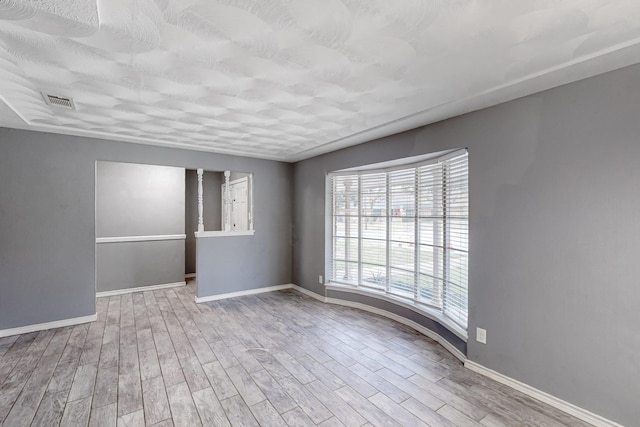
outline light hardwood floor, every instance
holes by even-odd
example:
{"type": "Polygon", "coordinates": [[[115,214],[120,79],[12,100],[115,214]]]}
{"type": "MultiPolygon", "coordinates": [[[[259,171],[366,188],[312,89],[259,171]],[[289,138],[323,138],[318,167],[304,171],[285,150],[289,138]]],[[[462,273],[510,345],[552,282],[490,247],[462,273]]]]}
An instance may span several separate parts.
{"type": "Polygon", "coordinates": [[[173,426],[250,426],[254,425],[327,426],[522,426],[583,426],[587,425],[557,410],[465,369],[461,363],[435,342],[394,321],[357,310],[323,304],[291,290],[195,305],[193,285],[97,299],[98,322],[0,339],[0,420],[7,426],[173,426]]]}

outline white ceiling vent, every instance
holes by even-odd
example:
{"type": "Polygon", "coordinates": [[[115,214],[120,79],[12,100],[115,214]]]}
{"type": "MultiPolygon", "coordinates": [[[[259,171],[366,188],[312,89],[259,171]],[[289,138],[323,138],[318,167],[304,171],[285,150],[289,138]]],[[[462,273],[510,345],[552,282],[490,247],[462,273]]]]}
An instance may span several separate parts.
{"type": "Polygon", "coordinates": [[[60,96],[43,93],[41,93],[47,105],[74,110],[75,110],[75,105],[73,99],[69,97],[60,96]]]}

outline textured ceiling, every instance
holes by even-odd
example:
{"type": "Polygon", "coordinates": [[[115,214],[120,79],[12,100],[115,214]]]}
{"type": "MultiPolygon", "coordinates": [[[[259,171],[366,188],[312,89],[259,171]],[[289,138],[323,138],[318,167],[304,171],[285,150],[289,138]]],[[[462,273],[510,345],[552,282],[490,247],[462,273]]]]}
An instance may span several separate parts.
{"type": "MultiPolygon", "coordinates": [[[[372,130],[403,131],[388,124],[402,123],[413,126],[474,109],[472,101],[510,86],[526,88],[527,81],[617,50],[637,45],[640,37],[640,0],[201,0],[0,0],[0,100],[18,115],[1,114],[0,126],[17,127],[284,160],[295,160],[365,140],[372,130]],[[41,92],[72,97],[77,110],[67,110],[45,104],[41,92]],[[430,111],[442,113],[411,122],[405,120],[430,111]]],[[[564,82],[584,76],[578,72],[564,77],[564,82]]],[[[558,83],[550,80],[544,88],[558,83]]],[[[488,103],[504,100],[498,96],[488,103]]]]}

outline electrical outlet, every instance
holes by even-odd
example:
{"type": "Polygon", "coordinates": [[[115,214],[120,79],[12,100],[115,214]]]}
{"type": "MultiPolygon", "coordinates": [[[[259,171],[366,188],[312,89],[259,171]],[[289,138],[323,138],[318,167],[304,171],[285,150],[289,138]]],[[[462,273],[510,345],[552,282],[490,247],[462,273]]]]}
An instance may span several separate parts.
{"type": "Polygon", "coordinates": [[[481,343],[486,344],[486,330],[478,327],[476,329],[476,340],[481,343]]]}
{"type": "Polygon", "coordinates": [[[324,284],[323,277],[322,275],[319,275],[319,284],[324,284]]]}

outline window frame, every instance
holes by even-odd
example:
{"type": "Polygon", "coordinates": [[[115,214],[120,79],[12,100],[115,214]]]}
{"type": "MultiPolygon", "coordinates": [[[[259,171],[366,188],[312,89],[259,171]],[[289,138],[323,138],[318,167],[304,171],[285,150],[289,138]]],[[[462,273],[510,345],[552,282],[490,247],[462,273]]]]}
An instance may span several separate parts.
{"type": "MultiPolygon", "coordinates": [[[[414,158],[395,160],[392,167],[384,167],[383,163],[375,165],[329,172],[326,177],[326,273],[328,280],[325,286],[329,289],[357,293],[394,302],[435,320],[466,341],[468,336],[468,246],[469,226],[468,203],[469,199],[468,176],[468,154],[466,148],[454,150],[426,160],[418,160],[414,158]],[[467,216],[448,216],[446,196],[448,180],[443,166],[437,191],[442,191],[441,205],[433,209],[442,209],[442,219],[441,230],[433,234],[442,236],[441,248],[435,242],[431,245],[423,245],[420,235],[424,217],[420,208],[420,175],[423,167],[437,164],[442,165],[452,164],[456,158],[465,156],[464,164],[466,180],[463,185],[466,191],[465,207],[467,216]],[[362,234],[363,220],[374,215],[364,214],[362,191],[362,176],[369,178],[375,174],[385,174],[385,215],[381,216],[385,220],[386,246],[386,257],[382,268],[386,269],[383,286],[373,286],[363,279],[363,263],[362,253],[363,241],[372,240],[362,234]],[[347,214],[336,215],[334,211],[334,178],[351,176],[356,177],[357,207],[356,221],[357,232],[354,237],[344,237],[357,243],[357,257],[355,263],[358,277],[354,280],[340,280],[335,278],[335,241],[340,238],[335,231],[336,223],[334,218],[343,217],[347,221],[347,214]],[[465,240],[466,281],[463,289],[467,299],[460,303],[466,307],[463,318],[451,315],[445,310],[450,278],[447,273],[453,248],[447,246],[448,223],[461,219],[466,233],[462,236],[465,240]],[[403,222],[413,222],[413,232],[410,236],[413,242],[402,242],[413,246],[413,268],[405,273],[415,276],[412,285],[407,286],[408,293],[400,292],[398,283],[394,286],[390,273],[392,268],[397,269],[399,265],[393,265],[390,254],[392,244],[391,225],[394,218],[403,222]],[[443,276],[425,274],[442,284],[438,287],[442,302],[438,303],[421,296],[420,256],[423,252],[422,246],[431,246],[435,254],[436,249],[441,249],[441,256],[440,266],[443,276]],[[409,215],[395,215],[391,206],[392,188],[391,178],[396,171],[411,171],[415,176],[412,191],[408,192],[413,203],[413,212],[409,215]],[[462,325],[461,318],[467,323],[462,325]]],[[[437,226],[438,216],[434,215],[431,219],[437,226]]],[[[353,262],[349,257],[345,257],[344,263],[353,262]]],[[[436,260],[432,258],[435,267],[436,260]]]]}

